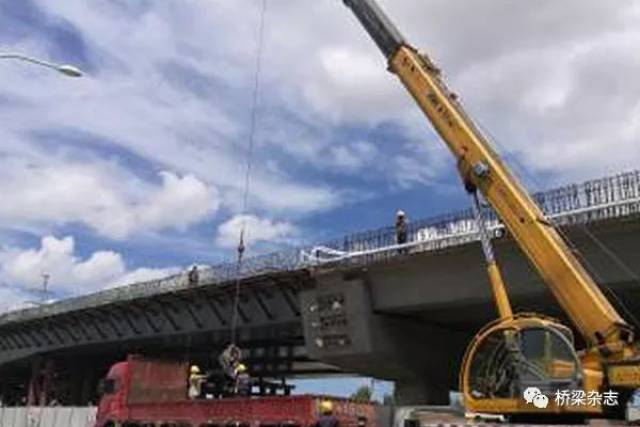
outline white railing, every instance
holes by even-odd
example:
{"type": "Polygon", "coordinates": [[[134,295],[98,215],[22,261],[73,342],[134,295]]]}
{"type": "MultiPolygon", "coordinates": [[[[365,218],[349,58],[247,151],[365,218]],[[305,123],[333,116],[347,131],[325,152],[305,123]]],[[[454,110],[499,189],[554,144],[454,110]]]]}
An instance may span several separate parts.
{"type": "MultiPolygon", "coordinates": [[[[441,232],[436,228],[425,228],[417,231],[413,241],[403,244],[393,244],[366,250],[342,251],[324,246],[317,246],[308,251],[301,251],[302,264],[310,266],[335,263],[348,260],[353,260],[371,255],[412,253],[419,252],[432,251],[449,247],[462,245],[479,240],[479,231],[475,220],[462,220],[458,223],[450,223],[445,232],[441,232]]],[[[598,206],[592,206],[549,215],[546,218],[556,225],[565,225],[569,223],[583,223],[590,222],[589,214],[605,214],[598,219],[607,219],[613,217],[607,213],[613,210],[627,214],[640,212],[640,197],[628,200],[608,203],[598,206]]],[[[490,219],[487,225],[488,231],[495,236],[504,234],[505,225],[494,219],[490,219]]]]}

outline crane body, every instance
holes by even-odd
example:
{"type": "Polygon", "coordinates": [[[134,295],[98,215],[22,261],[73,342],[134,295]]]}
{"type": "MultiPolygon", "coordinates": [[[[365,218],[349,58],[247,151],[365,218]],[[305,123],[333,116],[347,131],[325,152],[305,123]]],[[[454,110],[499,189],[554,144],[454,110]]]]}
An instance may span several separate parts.
{"type": "MultiPolygon", "coordinates": [[[[537,331],[539,341],[551,348],[571,347],[573,354],[546,354],[547,363],[536,362],[538,371],[542,365],[546,371],[546,386],[562,385],[552,380],[574,378],[567,383],[585,390],[601,390],[606,387],[628,389],[640,387],[640,367],[639,350],[631,328],[607,299],[556,229],[492,147],[487,139],[466,113],[457,96],[447,87],[437,66],[430,59],[410,45],[374,0],[344,0],[376,43],[388,61],[389,70],[397,76],[421,109],[454,156],[462,179],[468,192],[480,192],[502,220],[510,234],[539,274],[567,316],[584,339],[587,348],[578,353],[574,352],[571,331],[555,320],[539,315],[512,315],[497,264],[488,260],[488,272],[501,319],[479,332],[469,347],[464,359],[461,383],[467,407],[476,411],[510,413],[532,411],[522,401],[521,389],[528,384],[544,382],[531,364],[525,361],[523,352],[514,351],[514,337],[519,334],[522,343],[528,334],[530,342],[537,331]],[[479,355],[489,341],[504,338],[502,351],[511,354],[512,376],[520,379],[520,385],[512,378],[511,382],[497,379],[498,371],[493,378],[485,378],[479,382],[493,382],[491,386],[474,384],[479,355]]],[[[602,408],[565,409],[551,405],[547,411],[557,413],[567,410],[588,413],[601,412],[602,408]]],[[[507,369],[503,360],[500,369],[507,369]]]]}

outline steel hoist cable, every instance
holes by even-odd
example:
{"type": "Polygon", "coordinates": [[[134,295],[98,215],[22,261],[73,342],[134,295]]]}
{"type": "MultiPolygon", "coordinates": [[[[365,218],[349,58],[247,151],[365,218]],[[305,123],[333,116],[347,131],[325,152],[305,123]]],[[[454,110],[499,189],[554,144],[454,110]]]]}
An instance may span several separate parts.
{"type": "Polygon", "coordinates": [[[246,166],[244,181],[241,217],[241,225],[237,250],[235,294],[234,298],[231,328],[231,345],[235,347],[237,340],[237,335],[239,311],[240,299],[240,287],[242,267],[244,259],[247,224],[247,214],[249,207],[249,203],[251,188],[251,177],[253,169],[253,161],[258,114],[260,85],[261,81],[262,63],[264,49],[265,27],[265,22],[268,0],[260,0],[261,4],[258,33],[258,39],[256,56],[255,71],[253,82],[252,100],[246,166]]]}
{"type": "MultiPolygon", "coordinates": [[[[609,258],[610,258],[618,269],[626,274],[636,284],[640,284],[640,279],[636,273],[612,250],[600,239],[591,232],[585,224],[581,224],[580,228],[591,241],[596,244],[597,248],[609,258]]],[[[588,261],[584,255],[580,253],[581,257],[596,277],[601,286],[611,297],[618,305],[621,310],[628,318],[636,329],[640,332],[640,321],[638,318],[619,295],[615,291],[612,286],[607,284],[604,280],[598,273],[594,265],[588,261]]]]}
{"type": "MultiPolygon", "coordinates": [[[[556,231],[559,233],[575,255],[594,277],[599,288],[603,290],[606,294],[610,296],[617,306],[625,315],[635,328],[640,331],[640,320],[617,294],[611,286],[607,284],[594,264],[589,261],[564,229],[560,226],[555,226],[556,231]]],[[[640,284],[640,277],[612,250],[600,239],[591,232],[586,224],[578,224],[578,228],[583,231],[588,238],[594,242],[599,250],[612,260],[617,268],[629,276],[633,282],[640,284]]],[[[531,184],[535,192],[542,191],[544,187],[539,179],[530,171],[528,166],[520,161],[517,156],[513,156],[512,161],[518,168],[517,172],[531,184]]],[[[482,133],[488,136],[487,142],[496,146],[502,153],[508,153],[503,144],[489,130],[485,128],[478,121],[474,120],[474,124],[478,126],[482,133]]]]}

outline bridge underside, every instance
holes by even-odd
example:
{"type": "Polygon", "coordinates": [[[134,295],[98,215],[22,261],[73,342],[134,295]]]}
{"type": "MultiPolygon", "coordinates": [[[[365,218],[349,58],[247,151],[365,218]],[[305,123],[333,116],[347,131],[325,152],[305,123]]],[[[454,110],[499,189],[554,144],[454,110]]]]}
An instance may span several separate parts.
{"type": "MultiPolygon", "coordinates": [[[[123,360],[128,353],[184,360],[200,364],[206,371],[217,368],[216,357],[231,340],[232,309],[235,296],[235,282],[222,286],[195,286],[165,295],[122,303],[116,302],[52,317],[27,321],[18,325],[7,325],[0,329],[0,342],[4,351],[0,355],[0,391],[4,403],[18,403],[27,399],[32,403],[39,401],[44,389],[45,401],[53,399],[71,405],[83,404],[96,399],[97,382],[114,362],[123,360]]],[[[313,283],[308,273],[301,272],[263,276],[243,281],[238,314],[238,342],[246,351],[245,356],[255,376],[267,378],[338,373],[338,369],[309,359],[305,351],[298,294],[313,283]]]]}

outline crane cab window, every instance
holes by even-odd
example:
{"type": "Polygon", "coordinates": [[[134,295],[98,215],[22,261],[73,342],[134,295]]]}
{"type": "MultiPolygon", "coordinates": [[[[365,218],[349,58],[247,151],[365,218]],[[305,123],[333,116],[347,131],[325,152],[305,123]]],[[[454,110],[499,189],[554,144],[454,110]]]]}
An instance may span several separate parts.
{"type": "Polygon", "coordinates": [[[560,331],[550,328],[536,327],[524,329],[498,329],[484,339],[477,348],[471,363],[470,390],[473,397],[477,399],[490,398],[520,398],[527,387],[537,387],[544,392],[554,392],[559,389],[570,389],[578,387],[580,366],[574,351],[572,341],[560,331]]]}

